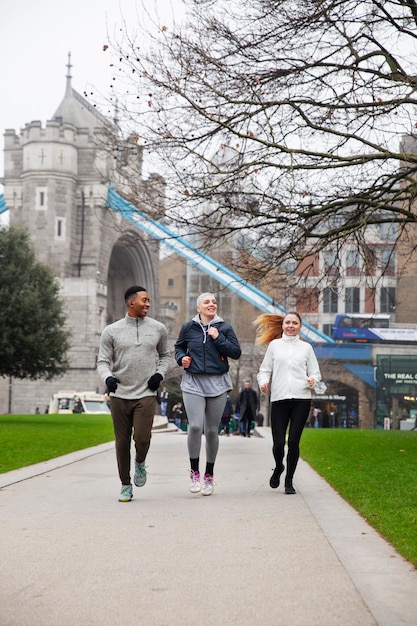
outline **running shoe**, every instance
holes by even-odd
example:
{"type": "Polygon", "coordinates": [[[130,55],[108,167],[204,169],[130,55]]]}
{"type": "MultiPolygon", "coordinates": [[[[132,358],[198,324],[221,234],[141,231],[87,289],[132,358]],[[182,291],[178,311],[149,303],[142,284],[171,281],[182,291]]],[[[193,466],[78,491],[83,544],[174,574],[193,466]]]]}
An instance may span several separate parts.
{"type": "Polygon", "coordinates": [[[208,496],[212,494],[214,490],[214,479],[213,475],[205,473],[204,478],[202,489],[201,488],[202,495],[208,496]]]}
{"type": "Polygon", "coordinates": [[[145,463],[139,463],[135,461],[135,465],[134,484],[138,487],[143,487],[146,483],[147,477],[147,473],[145,463]]]}
{"type": "Polygon", "coordinates": [[[133,492],[132,485],[122,485],[119,497],[119,502],[128,502],[132,500],[133,496],[133,492]]]}
{"type": "Polygon", "coordinates": [[[201,490],[200,479],[200,475],[199,471],[195,471],[191,470],[190,473],[190,481],[191,479],[190,488],[190,492],[193,493],[199,493],[201,490]]]}
{"type": "Polygon", "coordinates": [[[270,479],[270,487],[274,489],[278,488],[278,487],[280,483],[280,477],[285,468],[284,469],[284,465],[282,465],[281,468],[275,468],[272,475],[270,479]]]}
{"type": "Polygon", "coordinates": [[[293,486],[292,483],[287,483],[285,486],[285,494],[289,495],[296,494],[296,491],[293,486]]]}

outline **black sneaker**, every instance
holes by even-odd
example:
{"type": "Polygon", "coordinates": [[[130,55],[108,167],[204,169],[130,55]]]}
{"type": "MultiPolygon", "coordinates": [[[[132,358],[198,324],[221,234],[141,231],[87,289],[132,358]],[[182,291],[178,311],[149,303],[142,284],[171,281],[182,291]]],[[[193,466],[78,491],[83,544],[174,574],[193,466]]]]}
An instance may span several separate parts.
{"type": "Polygon", "coordinates": [[[280,477],[285,468],[284,468],[283,464],[280,469],[276,468],[274,470],[272,475],[270,479],[270,487],[274,489],[278,488],[278,487],[280,483],[280,477]]]}
{"type": "Polygon", "coordinates": [[[289,495],[296,494],[296,490],[294,488],[292,484],[287,484],[289,485],[285,485],[285,494],[289,495]]]}

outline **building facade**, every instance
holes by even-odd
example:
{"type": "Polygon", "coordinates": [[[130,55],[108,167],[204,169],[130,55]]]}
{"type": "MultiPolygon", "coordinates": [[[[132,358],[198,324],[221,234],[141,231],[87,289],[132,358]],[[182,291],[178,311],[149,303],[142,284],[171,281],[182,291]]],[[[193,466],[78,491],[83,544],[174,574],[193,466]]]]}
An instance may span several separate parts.
{"type": "MultiPolygon", "coordinates": [[[[52,381],[13,380],[11,390],[8,381],[3,381],[0,410],[16,413],[34,412],[36,407],[43,411],[48,404],[50,396],[59,389],[96,390],[104,391],[104,387],[97,375],[96,368],[100,334],[105,325],[125,315],[123,293],[132,284],[144,285],[148,289],[153,303],[159,304],[159,245],[106,206],[107,188],[114,184],[140,207],[153,201],[160,207],[164,197],[155,190],[156,178],[142,179],[142,150],[133,140],[117,141],[118,148],[113,148],[113,140],[118,132],[115,124],[104,117],[71,87],[70,62],[68,70],[65,95],[52,118],[44,127],[40,121],[28,122],[19,134],[12,130],[6,130],[4,138],[5,167],[3,180],[5,201],[9,210],[11,224],[24,224],[29,232],[38,260],[52,269],[59,283],[68,325],[71,332],[70,369],[61,379],[52,381]]],[[[156,316],[157,308],[151,312],[156,316]]]]}

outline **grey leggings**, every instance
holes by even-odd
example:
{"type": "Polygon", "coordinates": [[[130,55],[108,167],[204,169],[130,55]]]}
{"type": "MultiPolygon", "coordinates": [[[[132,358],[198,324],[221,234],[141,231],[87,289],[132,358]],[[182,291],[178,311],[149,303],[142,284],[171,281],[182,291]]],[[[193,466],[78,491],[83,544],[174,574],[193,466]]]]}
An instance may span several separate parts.
{"type": "Polygon", "coordinates": [[[185,392],[183,392],[183,399],[188,419],[188,436],[187,440],[188,446],[189,456],[192,460],[200,457],[201,439],[204,430],[206,441],[206,462],[211,463],[215,462],[219,444],[218,428],[225,407],[227,396],[227,392],[215,397],[205,397],[185,392]]]}

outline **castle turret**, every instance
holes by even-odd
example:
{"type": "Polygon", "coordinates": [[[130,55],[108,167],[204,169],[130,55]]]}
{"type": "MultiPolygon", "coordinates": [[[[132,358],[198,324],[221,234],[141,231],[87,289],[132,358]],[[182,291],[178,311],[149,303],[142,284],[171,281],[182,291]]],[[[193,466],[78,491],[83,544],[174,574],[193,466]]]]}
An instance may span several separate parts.
{"type": "MultiPolygon", "coordinates": [[[[19,135],[13,130],[5,130],[5,147],[4,199],[10,211],[10,224],[22,223],[27,227],[38,259],[51,268],[59,281],[72,338],[70,357],[71,369],[60,382],[45,383],[14,381],[13,406],[13,412],[29,412],[36,396],[36,406],[49,403],[49,397],[57,388],[94,389],[104,387],[95,372],[100,334],[105,324],[123,316],[125,312],[123,293],[131,284],[145,284],[155,305],[159,300],[158,244],[106,207],[108,185],[114,184],[135,202],[149,205],[156,194],[153,178],[149,183],[142,180],[142,149],[130,138],[122,143],[119,138],[116,124],[106,118],[71,86],[71,66],[69,54],[67,68],[65,96],[52,117],[43,128],[41,121],[33,121],[25,125],[19,135]]],[[[153,200],[160,207],[161,195],[153,200]]]]}

